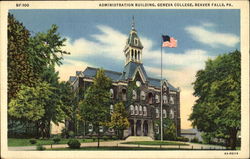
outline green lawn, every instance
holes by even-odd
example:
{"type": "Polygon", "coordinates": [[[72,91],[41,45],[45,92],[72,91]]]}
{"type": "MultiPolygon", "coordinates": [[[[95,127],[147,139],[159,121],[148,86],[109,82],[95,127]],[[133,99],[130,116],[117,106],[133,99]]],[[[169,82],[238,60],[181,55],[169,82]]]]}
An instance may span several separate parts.
{"type": "Polygon", "coordinates": [[[46,149],[46,151],[101,151],[118,150],[144,150],[148,151],[146,150],[189,150],[191,149],[187,149],[181,148],[180,149],[174,148],[162,148],[146,147],[98,147],[100,148],[94,147],[81,147],[80,149],[76,149],[64,148],[58,148],[50,149],[46,149]]]}
{"type": "Polygon", "coordinates": [[[154,140],[156,141],[141,141],[129,142],[125,142],[121,144],[134,144],[139,145],[137,144],[142,145],[190,145],[188,144],[179,142],[169,141],[160,141],[154,140]]]}
{"type": "MultiPolygon", "coordinates": [[[[12,147],[19,146],[34,146],[38,144],[45,145],[55,144],[54,143],[52,139],[36,139],[37,143],[36,144],[32,144],[28,141],[31,139],[27,139],[13,138],[9,138],[8,141],[8,146],[14,146],[12,147]]],[[[78,139],[81,143],[88,142],[94,142],[93,139],[78,139]]],[[[68,144],[66,143],[70,140],[68,139],[61,139],[61,141],[57,144],[68,144]]],[[[102,141],[104,140],[99,140],[102,141]]]]}

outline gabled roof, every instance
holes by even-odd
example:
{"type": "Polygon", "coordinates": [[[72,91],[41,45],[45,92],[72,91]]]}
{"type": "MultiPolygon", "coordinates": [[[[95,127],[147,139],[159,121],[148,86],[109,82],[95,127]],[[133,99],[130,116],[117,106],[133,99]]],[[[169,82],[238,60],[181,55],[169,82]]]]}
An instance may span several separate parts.
{"type": "Polygon", "coordinates": [[[146,79],[147,79],[147,75],[143,65],[139,63],[136,63],[131,61],[130,63],[129,61],[129,63],[125,65],[123,72],[119,79],[121,80],[125,80],[132,79],[133,77],[134,74],[135,76],[135,72],[138,68],[139,67],[142,71],[142,72],[146,79]]]}
{"type": "MultiPolygon", "coordinates": [[[[159,79],[148,77],[149,85],[159,88],[161,85],[160,79],[159,79]]],[[[173,91],[178,91],[178,89],[173,86],[168,82],[167,81],[169,89],[173,91]]]]}
{"type": "MultiPolygon", "coordinates": [[[[109,70],[104,70],[105,75],[111,79],[112,81],[116,81],[119,80],[119,76],[120,77],[122,73],[109,70]]],[[[95,78],[98,69],[96,68],[90,67],[88,67],[82,72],[84,76],[93,78],[94,76],[95,78]]]]}

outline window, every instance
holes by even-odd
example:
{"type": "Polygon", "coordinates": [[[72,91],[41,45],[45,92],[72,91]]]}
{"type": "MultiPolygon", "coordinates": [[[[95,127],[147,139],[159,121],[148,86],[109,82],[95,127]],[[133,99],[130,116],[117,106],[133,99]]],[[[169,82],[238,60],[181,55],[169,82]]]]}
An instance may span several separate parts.
{"type": "Polygon", "coordinates": [[[135,106],[135,115],[138,115],[138,106],[135,106]]]}
{"type": "Polygon", "coordinates": [[[110,105],[110,113],[111,115],[114,111],[114,109],[113,105],[110,105]]]}
{"type": "Polygon", "coordinates": [[[148,95],[148,103],[151,104],[153,103],[153,95],[154,94],[150,93],[148,95]]]}
{"type": "Polygon", "coordinates": [[[135,39],[134,40],[135,45],[138,45],[138,41],[139,40],[135,39]]]}
{"type": "Polygon", "coordinates": [[[147,109],[145,105],[143,108],[143,116],[147,116],[147,109]]]}
{"type": "Polygon", "coordinates": [[[159,118],[159,110],[160,109],[156,108],[156,118],[159,118]]]}
{"type": "Polygon", "coordinates": [[[102,134],[103,130],[103,126],[99,126],[99,132],[101,132],[102,134]]]}
{"type": "Polygon", "coordinates": [[[122,100],[125,101],[126,101],[126,89],[122,89],[122,100]]]}
{"type": "Polygon", "coordinates": [[[163,102],[164,104],[168,103],[167,100],[167,96],[165,95],[163,95],[163,102]]]}
{"type": "Polygon", "coordinates": [[[135,111],[134,113],[134,106],[132,105],[130,105],[130,114],[133,115],[134,115],[135,111]]]}
{"type": "Polygon", "coordinates": [[[167,116],[166,110],[164,108],[163,110],[163,118],[166,118],[167,116]]]}
{"type": "Polygon", "coordinates": [[[155,95],[156,104],[157,103],[159,103],[160,102],[159,95],[155,95]]]}
{"type": "Polygon", "coordinates": [[[133,90],[133,99],[136,100],[137,98],[137,94],[135,90],[133,90]]]}
{"type": "Polygon", "coordinates": [[[113,89],[110,89],[110,98],[114,98],[114,93],[113,89]]]}
{"type": "Polygon", "coordinates": [[[145,100],[145,92],[143,91],[141,91],[141,100],[145,100]]]}
{"type": "Polygon", "coordinates": [[[173,119],[174,117],[174,112],[171,108],[170,113],[170,118],[173,119]]]}
{"type": "Polygon", "coordinates": [[[109,128],[108,131],[110,132],[114,132],[114,129],[113,128],[109,128]]]}
{"type": "Polygon", "coordinates": [[[142,106],[139,106],[139,115],[143,115],[142,106]]]}
{"type": "Polygon", "coordinates": [[[166,91],[167,89],[166,85],[163,85],[163,91],[166,91]]]}
{"type": "Polygon", "coordinates": [[[170,104],[174,104],[174,97],[172,96],[170,96],[170,104]]]}
{"type": "Polygon", "coordinates": [[[93,132],[93,124],[90,123],[89,126],[88,130],[89,132],[93,132]]]}
{"type": "Polygon", "coordinates": [[[155,124],[155,133],[158,134],[159,134],[159,125],[157,124],[155,124]]]}

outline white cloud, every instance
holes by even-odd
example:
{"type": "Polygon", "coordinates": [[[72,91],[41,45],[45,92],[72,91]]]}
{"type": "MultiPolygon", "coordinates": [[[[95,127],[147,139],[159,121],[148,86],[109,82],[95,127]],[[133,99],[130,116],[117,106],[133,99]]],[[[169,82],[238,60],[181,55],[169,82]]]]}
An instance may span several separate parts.
{"type": "MultiPolygon", "coordinates": [[[[238,43],[239,43],[239,37],[233,34],[229,33],[221,33],[214,31],[207,30],[204,26],[189,26],[185,28],[185,29],[192,37],[195,41],[202,42],[200,43],[206,44],[212,47],[219,47],[222,45],[229,47],[233,47],[234,46],[238,43]]],[[[206,25],[210,25],[211,27],[211,24],[204,24],[206,25]]]]}

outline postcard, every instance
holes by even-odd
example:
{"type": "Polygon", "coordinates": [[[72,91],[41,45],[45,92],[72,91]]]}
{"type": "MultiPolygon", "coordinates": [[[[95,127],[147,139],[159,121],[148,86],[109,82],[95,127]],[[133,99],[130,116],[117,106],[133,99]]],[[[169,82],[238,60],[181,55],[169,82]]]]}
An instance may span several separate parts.
{"type": "Polygon", "coordinates": [[[249,158],[249,1],[114,1],[110,1],[4,1],[0,3],[1,11],[1,119],[1,158],[7,158],[249,158]]]}

